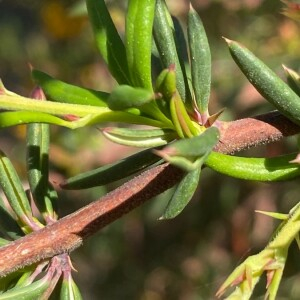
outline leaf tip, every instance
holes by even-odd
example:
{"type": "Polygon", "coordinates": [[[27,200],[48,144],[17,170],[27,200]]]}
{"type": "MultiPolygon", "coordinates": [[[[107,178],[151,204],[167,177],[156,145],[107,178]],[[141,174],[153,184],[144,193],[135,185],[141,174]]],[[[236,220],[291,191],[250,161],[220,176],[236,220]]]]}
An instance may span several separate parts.
{"type": "Polygon", "coordinates": [[[233,43],[233,40],[231,40],[223,36],[222,37],[229,46],[231,43],[233,43]]]}

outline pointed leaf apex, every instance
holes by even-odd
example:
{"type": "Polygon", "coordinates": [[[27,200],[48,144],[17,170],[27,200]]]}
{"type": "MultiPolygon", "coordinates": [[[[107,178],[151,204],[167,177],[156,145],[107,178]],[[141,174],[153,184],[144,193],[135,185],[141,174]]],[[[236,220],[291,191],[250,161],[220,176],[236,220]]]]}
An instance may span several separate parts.
{"type": "Polygon", "coordinates": [[[227,38],[223,36],[222,38],[224,39],[227,44],[230,44],[234,42],[234,41],[227,38]]]}
{"type": "Polygon", "coordinates": [[[272,212],[263,211],[259,210],[255,210],[255,212],[271,217],[276,219],[283,220],[287,220],[289,216],[288,214],[284,214],[280,213],[272,212]]]}
{"type": "Polygon", "coordinates": [[[193,3],[190,3],[189,8],[190,12],[194,12],[195,10],[192,4],[193,3]]]}
{"type": "Polygon", "coordinates": [[[268,270],[266,273],[267,279],[266,288],[268,289],[270,285],[272,282],[275,272],[275,270],[268,270]]]}
{"type": "Polygon", "coordinates": [[[29,62],[28,61],[28,66],[30,70],[31,73],[34,69],[33,65],[29,62]]]}

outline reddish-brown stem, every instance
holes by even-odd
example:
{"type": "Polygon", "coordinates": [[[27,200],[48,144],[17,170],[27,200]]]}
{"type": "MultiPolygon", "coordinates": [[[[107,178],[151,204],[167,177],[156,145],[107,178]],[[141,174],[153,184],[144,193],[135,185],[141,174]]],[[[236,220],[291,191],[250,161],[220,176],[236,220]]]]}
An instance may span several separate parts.
{"type": "MultiPolygon", "coordinates": [[[[143,203],[173,186],[181,179],[183,175],[182,171],[168,164],[164,164],[155,167],[145,172],[129,181],[100,199],[61,219],[57,222],[17,240],[1,248],[0,249],[0,276],[3,276],[23,267],[63,253],[70,252],[78,247],[82,244],[83,240],[92,235],[102,228],[143,203]]],[[[232,122],[224,123],[220,126],[221,136],[221,140],[215,150],[225,153],[232,153],[261,144],[273,142],[280,139],[285,136],[289,136],[300,132],[300,128],[292,123],[277,112],[274,112],[253,118],[248,118],[232,122]]]]}

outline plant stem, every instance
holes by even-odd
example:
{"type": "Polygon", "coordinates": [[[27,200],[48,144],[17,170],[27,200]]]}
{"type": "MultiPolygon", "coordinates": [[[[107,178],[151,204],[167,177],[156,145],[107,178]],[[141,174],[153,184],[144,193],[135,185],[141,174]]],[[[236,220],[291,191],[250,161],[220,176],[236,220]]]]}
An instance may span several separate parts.
{"type": "MultiPolygon", "coordinates": [[[[0,277],[11,273],[21,268],[66,252],[70,252],[79,247],[86,238],[94,234],[101,229],[148,200],[168,189],[180,181],[183,175],[182,171],[168,164],[164,164],[150,169],[119,187],[98,200],[63,218],[55,223],[28,235],[0,248],[0,277]]],[[[294,124],[277,112],[274,112],[253,118],[248,118],[232,122],[222,123],[220,127],[221,135],[221,140],[215,149],[220,152],[227,153],[237,152],[247,148],[276,141],[286,136],[289,136],[300,132],[300,127],[294,124]]]]}
{"type": "Polygon", "coordinates": [[[75,115],[81,117],[91,114],[101,114],[105,112],[110,112],[111,110],[105,107],[100,107],[85,105],[81,105],[65,103],[54,102],[48,101],[43,101],[43,102],[28,98],[17,95],[16,96],[10,95],[0,95],[0,107],[9,110],[19,110],[40,112],[58,115],[67,115],[65,114],[75,115]]]}

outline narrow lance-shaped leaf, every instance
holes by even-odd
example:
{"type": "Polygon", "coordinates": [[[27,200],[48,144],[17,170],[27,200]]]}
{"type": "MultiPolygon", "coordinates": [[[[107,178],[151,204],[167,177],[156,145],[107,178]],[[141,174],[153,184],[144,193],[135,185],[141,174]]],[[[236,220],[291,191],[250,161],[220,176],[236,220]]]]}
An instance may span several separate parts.
{"type": "Polygon", "coordinates": [[[177,186],[175,191],[167,206],[165,211],[160,218],[160,220],[166,219],[170,219],[176,217],[186,206],[192,198],[197,188],[200,179],[201,167],[187,173],[177,186]]]}
{"type": "Polygon", "coordinates": [[[24,190],[21,182],[12,164],[5,154],[1,150],[0,155],[0,184],[4,193],[5,194],[10,205],[20,220],[24,225],[29,225],[29,220],[32,216],[32,213],[30,205],[24,190]]]}
{"type": "MultiPolygon", "coordinates": [[[[53,190],[51,190],[48,177],[49,173],[49,143],[50,141],[49,124],[40,124],[34,123],[27,125],[27,166],[28,180],[33,198],[38,208],[44,217],[50,216],[52,219],[56,219],[56,214],[55,210],[56,204],[53,202],[58,199],[53,194],[53,190]]],[[[45,100],[45,96],[40,88],[36,88],[32,94],[33,98],[43,100],[45,100]]]]}
{"type": "Polygon", "coordinates": [[[152,35],[152,31],[155,7],[155,0],[129,0],[126,18],[126,51],[129,70],[133,84],[138,87],[142,87],[147,89],[152,90],[151,67],[151,55],[152,35]]]}
{"type": "Polygon", "coordinates": [[[226,39],[232,56],[235,61],[247,78],[265,99],[275,106],[282,114],[300,126],[300,99],[298,95],[285,83],[268,67],[252,53],[247,49],[238,43],[237,42],[226,39]]]}
{"type": "Polygon", "coordinates": [[[64,82],[54,78],[45,73],[38,70],[33,69],[31,73],[33,79],[36,84],[42,88],[48,100],[66,103],[77,104],[89,105],[96,106],[107,106],[106,101],[109,95],[108,93],[94,90],[73,85],[64,82]]]}
{"type": "Polygon", "coordinates": [[[155,147],[165,145],[176,138],[176,133],[172,130],[164,129],[142,130],[138,130],[127,128],[121,128],[111,127],[109,128],[104,128],[102,131],[105,137],[114,142],[120,144],[130,146],[147,148],[151,147],[155,147]]]}
{"type": "Polygon", "coordinates": [[[193,108],[192,105],[193,100],[191,95],[192,95],[190,86],[190,82],[189,82],[191,77],[189,64],[187,43],[186,41],[185,34],[179,20],[174,16],[172,16],[173,28],[173,32],[175,43],[176,48],[179,61],[183,76],[184,84],[186,93],[185,98],[182,98],[186,105],[188,110],[191,110],[193,108]]]}
{"type": "Polygon", "coordinates": [[[205,163],[210,168],[218,172],[229,176],[246,180],[263,181],[279,181],[288,180],[300,176],[300,168],[298,163],[289,163],[296,157],[297,153],[294,153],[286,155],[269,158],[252,158],[232,156],[214,152],[212,152],[209,156],[205,163]]]}
{"type": "Polygon", "coordinates": [[[50,280],[48,279],[43,278],[27,286],[18,288],[11,290],[9,290],[0,295],[0,300],[6,300],[25,299],[39,299],[39,298],[46,290],[49,286],[50,284],[50,280]]]}
{"type": "Polygon", "coordinates": [[[156,45],[159,52],[164,67],[167,68],[171,65],[175,65],[177,88],[180,95],[184,101],[188,101],[188,94],[189,94],[185,71],[182,67],[178,56],[176,44],[174,36],[174,27],[173,23],[172,18],[169,12],[166,4],[164,0],[157,0],[154,21],[154,28],[153,33],[156,45]]]}
{"type": "Polygon", "coordinates": [[[93,29],[96,41],[97,46],[103,58],[106,62],[108,66],[111,73],[117,81],[121,84],[130,84],[132,83],[130,79],[126,57],[126,52],[125,47],[112,20],[104,0],[86,0],[89,18],[91,22],[93,29]]]}
{"type": "Polygon", "coordinates": [[[194,93],[196,105],[199,110],[201,117],[202,124],[205,124],[208,117],[208,105],[210,93],[211,83],[211,58],[210,49],[207,38],[205,30],[202,22],[199,16],[192,6],[190,6],[190,10],[188,16],[188,33],[190,53],[191,67],[192,82],[194,93]]]}
{"type": "Polygon", "coordinates": [[[152,152],[152,149],[147,149],[119,161],[115,163],[103,166],[98,168],[75,176],[68,179],[65,183],[61,184],[61,187],[65,189],[81,189],[93,187],[107,184],[121,179],[140,171],[153,164],[160,160],[160,158],[152,152]]]}
{"type": "Polygon", "coordinates": [[[18,125],[22,124],[35,123],[45,123],[52,124],[69,128],[73,128],[74,127],[72,123],[64,120],[55,116],[49,114],[37,112],[23,111],[19,111],[15,112],[0,112],[0,128],[4,128],[18,125]]]}

